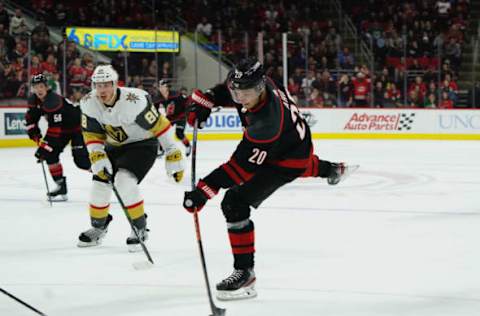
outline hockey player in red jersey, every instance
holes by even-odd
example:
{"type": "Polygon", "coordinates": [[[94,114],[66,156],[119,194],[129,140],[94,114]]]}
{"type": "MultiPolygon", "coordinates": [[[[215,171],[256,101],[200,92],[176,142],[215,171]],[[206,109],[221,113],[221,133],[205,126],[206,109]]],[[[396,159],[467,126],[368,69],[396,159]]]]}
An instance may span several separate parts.
{"type": "Polygon", "coordinates": [[[256,208],[279,188],[299,177],[320,177],[327,178],[329,184],[337,184],[348,172],[350,167],[342,163],[335,163],[321,160],[314,154],[310,129],[287,91],[269,78],[265,76],[262,64],[253,58],[241,61],[228,76],[226,81],[203,93],[197,90],[192,95],[192,102],[187,120],[191,125],[198,121],[200,127],[207,120],[213,106],[225,106],[231,104],[236,106],[244,126],[243,138],[228,161],[217,168],[197,183],[196,190],[185,192],[183,205],[188,211],[199,210],[223,188],[227,190],[221,203],[221,207],[227,222],[228,233],[234,259],[234,270],[232,274],[216,285],[217,298],[226,300],[256,297],[254,265],[254,224],[250,217],[251,207],[256,208]]]}
{"type": "Polygon", "coordinates": [[[158,104],[158,108],[163,107],[165,111],[167,119],[175,126],[175,134],[178,139],[182,142],[185,147],[185,153],[188,158],[191,152],[191,148],[190,143],[184,132],[186,124],[186,105],[188,100],[187,96],[181,94],[177,94],[173,95],[171,92],[171,88],[170,84],[167,80],[163,79],[159,83],[159,91],[161,95],[162,99],[158,104]]]}
{"type": "Polygon", "coordinates": [[[75,163],[80,169],[89,170],[90,166],[90,162],[87,150],[83,140],[80,124],[81,116],[80,108],[75,106],[66,99],[50,90],[48,86],[46,77],[42,74],[37,74],[31,78],[31,85],[34,93],[30,97],[28,101],[29,107],[26,114],[26,118],[27,132],[29,137],[39,145],[35,155],[39,161],[46,160],[50,173],[58,187],[47,194],[52,201],[63,201],[67,200],[67,187],[66,178],[63,174],[63,168],[58,156],[71,141],[72,155],[75,163]],[[48,128],[43,138],[40,130],[38,126],[39,119],[44,116],[48,123],[48,128]]]}

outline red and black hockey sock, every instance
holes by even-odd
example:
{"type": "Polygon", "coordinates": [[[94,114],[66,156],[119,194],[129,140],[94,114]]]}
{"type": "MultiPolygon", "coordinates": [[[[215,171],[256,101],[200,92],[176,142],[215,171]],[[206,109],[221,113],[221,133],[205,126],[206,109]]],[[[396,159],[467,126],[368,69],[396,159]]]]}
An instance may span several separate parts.
{"type": "Polygon", "coordinates": [[[254,254],[255,250],[254,245],[254,223],[250,220],[247,226],[240,228],[229,228],[228,231],[230,242],[232,248],[232,252],[234,256],[234,269],[246,269],[254,267],[254,254]]]}
{"type": "Polygon", "coordinates": [[[182,140],[183,145],[187,146],[185,147],[190,147],[190,143],[188,139],[189,138],[184,137],[182,140]]]}
{"type": "Polygon", "coordinates": [[[63,168],[61,163],[56,163],[52,164],[49,164],[48,167],[51,175],[55,182],[56,181],[61,180],[63,177],[63,168]]]}
{"type": "Polygon", "coordinates": [[[301,176],[302,177],[317,177],[326,178],[331,174],[332,170],[332,163],[328,161],[319,159],[320,158],[316,155],[312,155],[305,171],[301,176]]]}

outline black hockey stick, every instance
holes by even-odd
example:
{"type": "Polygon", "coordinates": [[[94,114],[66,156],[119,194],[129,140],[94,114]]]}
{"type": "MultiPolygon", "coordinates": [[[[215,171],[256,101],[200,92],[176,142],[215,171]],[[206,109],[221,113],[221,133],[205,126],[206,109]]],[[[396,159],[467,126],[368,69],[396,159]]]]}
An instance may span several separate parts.
{"type": "Polygon", "coordinates": [[[146,256],[147,256],[148,262],[140,262],[132,264],[136,270],[141,270],[149,268],[153,266],[154,262],[146,246],[140,237],[137,229],[133,224],[132,220],[129,215],[126,207],[116,187],[113,182],[112,176],[105,171],[109,183],[126,216],[132,230],[136,236],[140,243],[142,249],[146,256]]]}
{"type": "Polygon", "coordinates": [[[51,207],[52,205],[52,199],[50,195],[50,192],[47,178],[45,169],[44,160],[40,160],[41,166],[42,166],[42,170],[46,187],[47,191],[47,196],[51,207]]]}
{"type": "MultiPolygon", "coordinates": [[[[226,314],[226,309],[219,308],[215,305],[213,300],[206,266],[206,262],[203,247],[201,238],[200,227],[197,208],[195,207],[193,211],[196,234],[200,255],[204,277],[207,289],[208,297],[212,313],[212,316],[222,316],[226,314]]],[[[196,155],[198,131],[198,121],[195,121],[193,132],[192,149],[192,160],[191,180],[192,190],[195,190],[196,184],[196,155]]]]}
{"type": "Polygon", "coordinates": [[[43,316],[47,316],[47,315],[37,309],[25,302],[18,298],[12,294],[1,288],[0,287],[0,292],[1,292],[13,299],[19,303],[23,305],[36,313],[43,316]]]}

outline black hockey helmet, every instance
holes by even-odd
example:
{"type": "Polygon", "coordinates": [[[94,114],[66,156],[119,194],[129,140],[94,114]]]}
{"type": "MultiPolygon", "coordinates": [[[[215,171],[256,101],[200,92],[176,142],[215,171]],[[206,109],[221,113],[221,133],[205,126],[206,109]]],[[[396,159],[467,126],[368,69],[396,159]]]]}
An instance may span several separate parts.
{"type": "Polygon", "coordinates": [[[265,80],[265,74],[263,66],[256,58],[251,57],[241,60],[229,74],[228,80],[229,82],[229,87],[233,90],[237,89],[242,90],[254,88],[259,87],[263,87],[265,80]]]}
{"type": "Polygon", "coordinates": [[[38,84],[42,83],[47,84],[47,80],[46,76],[40,73],[40,74],[33,75],[31,78],[31,84],[32,86],[38,84]]]}

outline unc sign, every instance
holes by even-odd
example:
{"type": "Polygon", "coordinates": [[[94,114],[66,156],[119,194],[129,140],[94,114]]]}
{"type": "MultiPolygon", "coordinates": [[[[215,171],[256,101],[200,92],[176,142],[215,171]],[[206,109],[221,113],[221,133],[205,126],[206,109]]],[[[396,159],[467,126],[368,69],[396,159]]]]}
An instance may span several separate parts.
{"type": "Polygon", "coordinates": [[[439,115],[439,128],[447,130],[480,130],[480,113],[478,114],[455,114],[439,115]]]}

